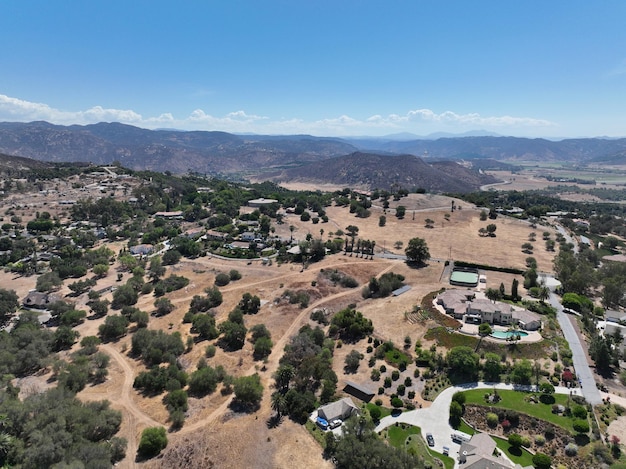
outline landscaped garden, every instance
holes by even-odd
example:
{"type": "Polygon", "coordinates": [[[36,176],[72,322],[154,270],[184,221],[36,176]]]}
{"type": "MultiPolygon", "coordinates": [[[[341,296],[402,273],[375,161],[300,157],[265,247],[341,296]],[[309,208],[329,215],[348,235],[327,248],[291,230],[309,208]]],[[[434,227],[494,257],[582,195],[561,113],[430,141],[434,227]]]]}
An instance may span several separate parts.
{"type": "Polygon", "coordinates": [[[548,454],[552,459],[554,468],[562,465],[570,469],[579,469],[595,467],[600,460],[607,464],[616,463],[621,464],[621,453],[599,440],[600,435],[598,429],[589,417],[588,408],[581,397],[550,393],[550,386],[544,386],[545,393],[501,390],[470,390],[462,393],[465,398],[463,409],[463,418],[458,429],[467,433],[473,433],[472,429],[489,433],[495,437],[498,448],[504,452],[515,462],[523,466],[532,465],[532,454],[526,451],[548,454]]]}
{"type": "MultiPolygon", "coordinates": [[[[497,402],[490,403],[485,400],[485,396],[492,393],[484,389],[478,389],[463,392],[466,397],[466,405],[473,404],[484,406],[489,405],[495,407],[517,411],[552,423],[569,431],[574,431],[573,426],[576,419],[572,416],[566,416],[564,412],[558,413],[553,411],[554,406],[562,406],[566,409],[575,404],[574,398],[564,394],[551,394],[542,403],[542,396],[538,393],[515,391],[497,390],[497,394],[498,398],[497,402]]],[[[581,398],[577,395],[577,400],[581,398]]]]}

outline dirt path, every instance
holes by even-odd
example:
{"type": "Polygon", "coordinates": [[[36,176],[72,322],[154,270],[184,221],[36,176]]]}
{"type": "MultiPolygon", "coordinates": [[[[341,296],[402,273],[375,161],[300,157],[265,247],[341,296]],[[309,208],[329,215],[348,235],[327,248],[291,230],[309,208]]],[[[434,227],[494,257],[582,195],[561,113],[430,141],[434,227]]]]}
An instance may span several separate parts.
{"type": "MultiPolygon", "coordinates": [[[[294,334],[308,319],[312,311],[327,303],[337,299],[355,293],[351,290],[341,292],[322,298],[303,310],[292,322],[290,326],[273,347],[273,352],[265,365],[265,371],[262,372],[262,377],[266,383],[265,389],[270,388],[267,384],[278,367],[278,363],[282,355],[282,351],[287,343],[294,334]]],[[[218,419],[228,408],[232,400],[233,395],[223,403],[208,416],[202,420],[190,425],[185,425],[181,430],[176,433],[177,436],[184,435],[195,431],[205,426],[218,419]]],[[[252,365],[243,375],[248,376],[253,374],[258,371],[256,365],[252,365]]],[[[393,268],[393,263],[389,263],[385,268],[378,273],[377,277],[379,277],[393,268]]],[[[264,391],[264,404],[269,403],[270,393],[264,391]]]]}
{"type": "MultiPolygon", "coordinates": [[[[152,426],[162,426],[162,423],[155,420],[137,406],[132,395],[133,391],[134,373],[126,358],[111,344],[103,344],[100,349],[109,355],[122,369],[124,377],[119,396],[112,396],[108,393],[91,393],[89,399],[99,399],[108,398],[114,406],[122,410],[126,436],[128,440],[127,456],[119,467],[137,468],[134,458],[136,454],[140,435],[140,429],[152,426]]],[[[276,370],[284,348],[295,332],[307,321],[312,311],[328,303],[343,297],[354,294],[354,290],[346,290],[320,299],[301,311],[273,347],[274,352],[270,356],[261,374],[265,389],[269,391],[273,374],[276,370]]],[[[208,426],[222,417],[226,414],[234,396],[232,394],[206,417],[192,424],[186,425],[171,436],[171,440],[177,440],[208,426]]],[[[240,284],[227,290],[240,290],[293,276],[293,272],[261,281],[240,284]]],[[[265,392],[261,407],[262,412],[269,412],[270,406],[271,392],[265,392]]],[[[384,268],[377,273],[378,277],[391,270],[397,262],[389,261],[384,264],[384,268]]],[[[258,372],[258,367],[255,363],[243,375],[251,375],[258,372]]],[[[338,263],[324,268],[344,266],[347,263],[338,263]]],[[[183,302],[186,298],[179,298],[176,302],[183,302]]],[[[189,295],[188,300],[194,295],[189,295]]]]}

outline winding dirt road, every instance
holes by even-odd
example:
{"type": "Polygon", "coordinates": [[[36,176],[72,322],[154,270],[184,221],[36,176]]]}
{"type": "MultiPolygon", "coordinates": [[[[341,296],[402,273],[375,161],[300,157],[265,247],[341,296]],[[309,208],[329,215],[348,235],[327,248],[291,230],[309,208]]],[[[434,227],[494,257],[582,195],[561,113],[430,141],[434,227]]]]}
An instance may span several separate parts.
{"type": "MultiPolygon", "coordinates": [[[[128,427],[127,438],[128,436],[127,457],[119,466],[132,468],[137,467],[134,460],[137,450],[140,433],[139,429],[154,426],[162,426],[161,422],[156,421],[141,409],[134,400],[132,394],[134,394],[133,384],[135,376],[132,368],[125,357],[111,344],[103,344],[100,349],[105,352],[119,365],[123,372],[124,380],[118,397],[103,393],[91,394],[90,399],[99,398],[108,399],[114,406],[122,410],[124,423],[128,427]]],[[[297,330],[307,321],[312,311],[339,298],[354,294],[354,290],[347,290],[320,299],[301,311],[273,347],[274,352],[270,355],[261,375],[266,389],[270,386],[272,377],[277,368],[284,347],[297,330]]],[[[185,426],[171,436],[177,439],[205,427],[220,418],[227,412],[233,397],[232,395],[205,418],[185,426]]],[[[222,291],[246,290],[252,287],[293,277],[293,272],[265,280],[237,285],[222,291]]],[[[392,269],[394,261],[384,262],[384,268],[375,275],[379,277],[392,269]]],[[[360,262],[346,262],[323,266],[326,269],[360,263],[360,262]]],[[[270,392],[265,392],[262,404],[263,407],[269,406],[270,392]]],[[[253,365],[242,375],[251,375],[258,372],[257,366],[253,365]]],[[[176,303],[188,301],[193,295],[177,299],[176,303]]]]}

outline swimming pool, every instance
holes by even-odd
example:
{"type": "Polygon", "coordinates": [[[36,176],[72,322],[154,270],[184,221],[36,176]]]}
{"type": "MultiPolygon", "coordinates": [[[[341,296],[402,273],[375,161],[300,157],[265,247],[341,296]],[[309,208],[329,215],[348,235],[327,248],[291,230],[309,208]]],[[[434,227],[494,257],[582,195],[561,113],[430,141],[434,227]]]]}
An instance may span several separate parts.
{"type": "Polygon", "coordinates": [[[498,339],[502,339],[505,340],[515,336],[525,337],[528,336],[528,333],[523,331],[494,331],[490,336],[498,339]]]}

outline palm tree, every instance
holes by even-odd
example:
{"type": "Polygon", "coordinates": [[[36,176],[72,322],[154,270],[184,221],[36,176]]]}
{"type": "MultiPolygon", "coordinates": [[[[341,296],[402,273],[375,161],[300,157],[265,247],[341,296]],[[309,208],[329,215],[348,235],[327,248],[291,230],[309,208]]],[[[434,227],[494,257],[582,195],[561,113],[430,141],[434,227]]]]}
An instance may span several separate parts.
{"type": "Polygon", "coordinates": [[[290,365],[281,365],[278,369],[275,375],[276,387],[281,391],[286,391],[288,388],[291,380],[295,374],[294,368],[290,365]]]}
{"type": "Polygon", "coordinates": [[[293,240],[293,234],[296,229],[297,228],[293,225],[290,225],[289,228],[291,236],[290,239],[290,244],[292,244],[293,240]]]}
{"type": "Polygon", "coordinates": [[[276,412],[278,420],[280,418],[282,413],[285,409],[286,405],[286,400],[284,395],[280,392],[276,391],[271,396],[271,405],[272,409],[276,412]]]}

